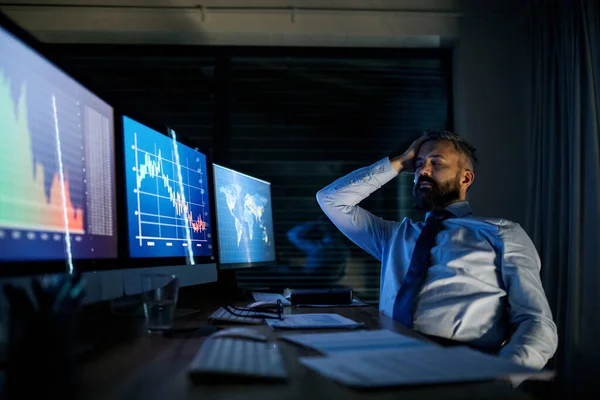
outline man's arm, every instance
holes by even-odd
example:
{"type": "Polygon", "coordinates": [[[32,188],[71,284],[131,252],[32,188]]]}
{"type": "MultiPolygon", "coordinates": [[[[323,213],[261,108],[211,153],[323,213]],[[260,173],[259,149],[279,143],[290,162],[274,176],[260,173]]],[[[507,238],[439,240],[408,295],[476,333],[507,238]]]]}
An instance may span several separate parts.
{"type": "Polygon", "coordinates": [[[502,276],[507,289],[510,312],[509,311],[512,334],[507,344],[500,350],[499,355],[510,359],[522,365],[537,369],[541,369],[554,354],[558,343],[557,331],[540,278],[540,260],[534,245],[526,233],[517,223],[501,232],[504,245],[504,251],[502,263],[502,276]]]}
{"type": "Polygon", "coordinates": [[[357,205],[365,198],[398,175],[387,157],[370,166],[359,169],[337,180],[317,193],[317,201],[325,213],[341,232],[360,247],[379,260],[381,260],[383,251],[382,244],[389,236],[393,222],[384,220],[376,216],[357,205]]]}
{"type": "Polygon", "coordinates": [[[389,238],[393,222],[384,220],[359,207],[358,204],[376,190],[394,178],[401,172],[414,173],[414,160],[426,136],[422,136],[411,144],[411,145],[402,155],[395,157],[390,161],[387,157],[372,165],[355,171],[337,180],[317,193],[317,201],[325,213],[341,232],[356,244],[379,260],[382,258],[382,243],[389,238]]]}

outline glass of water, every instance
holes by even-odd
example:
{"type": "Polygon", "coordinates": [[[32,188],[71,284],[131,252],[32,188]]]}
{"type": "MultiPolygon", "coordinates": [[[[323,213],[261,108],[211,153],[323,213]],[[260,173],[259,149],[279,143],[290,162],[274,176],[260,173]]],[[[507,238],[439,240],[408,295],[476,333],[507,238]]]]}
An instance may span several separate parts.
{"type": "Polygon", "coordinates": [[[173,323],[174,313],[178,299],[179,279],[176,275],[166,274],[147,274],[142,276],[142,295],[145,317],[146,327],[149,333],[158,332],[172,328],[173,323]]]}

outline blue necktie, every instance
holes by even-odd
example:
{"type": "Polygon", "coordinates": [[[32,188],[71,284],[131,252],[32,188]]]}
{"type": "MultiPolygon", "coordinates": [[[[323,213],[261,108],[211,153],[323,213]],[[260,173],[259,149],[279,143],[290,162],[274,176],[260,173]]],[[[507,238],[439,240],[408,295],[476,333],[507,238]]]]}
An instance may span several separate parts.
{"type": "Polygon", "coordinates": [[[424,227],[417,240],[412,256],[408,271],[396,297],[393,310],[393,318],[407,327],[413,328],[413,313],[414,301],[420,289],[426,271],[430,263],[430,254],[431,250],[435,244],[435,238],[442,228],[442,221],[450,217],[454,216],[450,211],[444,210],[437,210],[430,213],[427,219],[424,227]]]}

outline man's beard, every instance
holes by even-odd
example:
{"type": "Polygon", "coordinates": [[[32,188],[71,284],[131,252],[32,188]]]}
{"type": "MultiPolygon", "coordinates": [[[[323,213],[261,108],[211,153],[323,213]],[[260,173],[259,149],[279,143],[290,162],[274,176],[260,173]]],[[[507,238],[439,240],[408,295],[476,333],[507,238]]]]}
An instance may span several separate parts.
{"type": "Polygon", "coordinates": [[[418,179],[413,188],[413,195],[417,209],[419,209],[427,212],[432,211],[435,209],[443,209],[448,205],[460,199],[460,172],[454,180],[450,180],[439,184],[432,179],[426,176],[422,176],[418,179]],[[431,187],[420,188],[422,182],[427,182],[431,184],[431,187]]]}

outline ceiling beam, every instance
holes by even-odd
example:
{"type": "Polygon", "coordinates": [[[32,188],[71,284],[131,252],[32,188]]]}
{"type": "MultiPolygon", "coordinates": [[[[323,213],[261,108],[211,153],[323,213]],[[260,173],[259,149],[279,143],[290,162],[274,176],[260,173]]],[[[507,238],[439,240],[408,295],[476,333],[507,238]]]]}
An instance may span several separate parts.
{"type": "MultiPolygon", "coordinates": [[[[265,0],[260,3],[251,1],[205,1],[202,6],[187,0],[137,1],[49,1],[39,0],[35,2],[19,1],[0,4],[0,9],[42,41],[56,43],[97,43],[174,44],[281,46],[364,47],[438,47],[458,36],[460,18],[479,14],[471,7],[460,7],[461,0],[414,0],[380,1],[349,0],[341,1],[323,0],[319,2],[307,0],[301,2],[265,0]]],[[[507,12],[496,12],[493,8],[487,11],[489,15],[501,17],[507,12]]]]}

